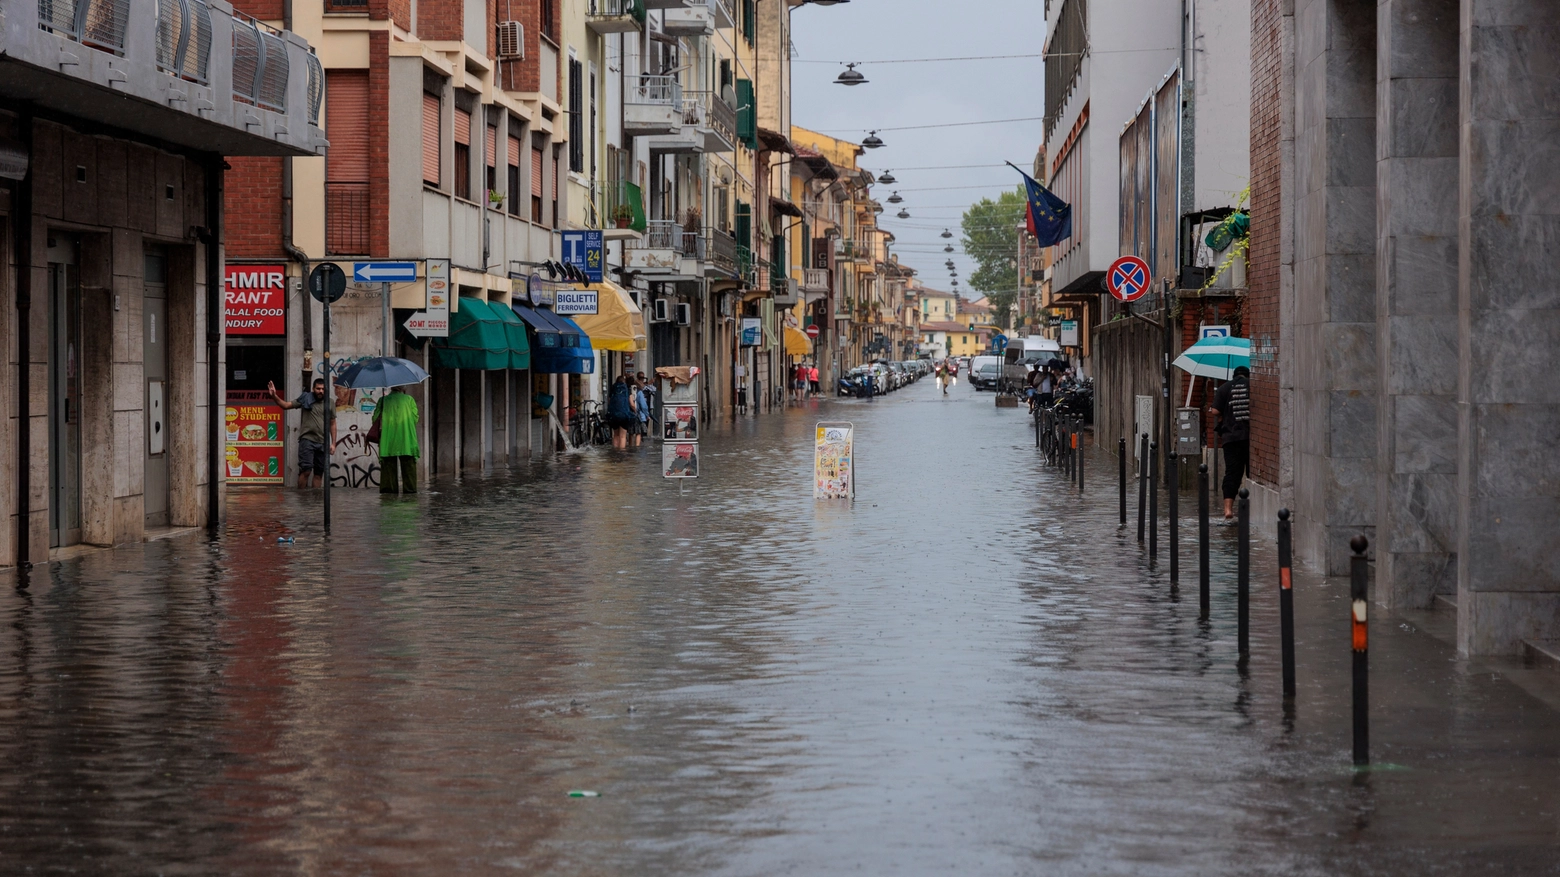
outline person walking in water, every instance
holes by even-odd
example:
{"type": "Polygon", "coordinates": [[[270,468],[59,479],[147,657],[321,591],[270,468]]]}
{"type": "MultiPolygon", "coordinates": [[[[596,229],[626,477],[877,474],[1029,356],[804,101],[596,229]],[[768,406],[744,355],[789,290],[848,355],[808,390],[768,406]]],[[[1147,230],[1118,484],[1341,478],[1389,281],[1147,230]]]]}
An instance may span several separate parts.
{"type": "Polygon", "coordinates": [[[1249,368],[1242,366],[1234,370],[1232,380],[1219,387],[1210,410],[1218,416],[1218,431],[1223,448],[1226,469],[1222,483],[1222,491],[1225,521],[1232,521],[1234,517],[1234,502],[1249,465],[1249,435],[1250,413],[1249,368]]]}
{"type": "Polygon", "coordinates": [[[287,401],[277,391],[273,382],[268,382],[267,390],[278,406],[285,410],[297,409],[301,411],[299,424],[298,453],[299,476],[297,485],[301,490],[324,485],[324,480],[328,475],[326,468],[327,431],[329,451],[334,454],[337,431],[331,403],[326,398],[326,381],[322,376],[313,380],[311,391],[300,394],[295,400],[287,401]]]}
{"type": "Polygon", "coordinates": [[[416,434],[419,412],[416,401],[400,387],[395,387],[379,399],[371,416],[379,430],[380,490],[382,494],[413,494],[417,493],[416,476],[420,449],[416,434]]]}

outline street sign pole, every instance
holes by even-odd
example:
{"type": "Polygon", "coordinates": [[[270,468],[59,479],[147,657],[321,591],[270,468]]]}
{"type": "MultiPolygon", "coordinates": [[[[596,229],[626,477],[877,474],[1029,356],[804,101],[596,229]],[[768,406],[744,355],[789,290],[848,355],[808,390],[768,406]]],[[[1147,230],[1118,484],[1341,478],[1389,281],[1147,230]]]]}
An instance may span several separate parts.
{"type": "Polygon", "coordinates": [[[346,280],[345,272],[336,264],[329,262],[322,262],[313,269],[308,280],[310,292],[323,306],[323,339],[324,355],[323,362],[326,391],[324,400],[316,400],[316,404],[325,404],[324,429],[323,443],[325,447],[323,494],[323,532],[329,536],[331,523],[331,466],[332,448],[331,429],[334,419],[334,386],[330,355],[331,303],[344,295],[346,280]]]}
{"type": "Polygon", "coordinates": [[[390,346],[390,282],[381,282],[382,304],[382,332],[381,357],[389,356],[390,346]]]}

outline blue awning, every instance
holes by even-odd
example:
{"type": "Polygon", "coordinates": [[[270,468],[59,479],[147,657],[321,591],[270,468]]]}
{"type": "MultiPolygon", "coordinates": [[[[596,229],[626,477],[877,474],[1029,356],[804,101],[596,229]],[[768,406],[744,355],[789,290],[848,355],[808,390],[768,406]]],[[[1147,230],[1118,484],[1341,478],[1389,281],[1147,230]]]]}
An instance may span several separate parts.
{"type": "Polygon", "coordinates": [[[573,321],[544,309],[539,309],[515,303],[513,309],[536,336],[537,342],[531,349],[533,371],[550,374],[594,374],[594,356],[589,337],[573,321]]]}

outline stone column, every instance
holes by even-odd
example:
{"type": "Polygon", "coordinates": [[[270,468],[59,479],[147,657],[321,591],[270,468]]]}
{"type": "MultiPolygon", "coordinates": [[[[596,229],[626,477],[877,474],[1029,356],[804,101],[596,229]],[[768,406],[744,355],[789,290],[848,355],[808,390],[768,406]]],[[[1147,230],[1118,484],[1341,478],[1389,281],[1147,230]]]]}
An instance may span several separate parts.
{"type": "Polygon", "coordinates": [[[1436,594],[1456,592],[1456,431],[1457,192],[1452,183],[1457,173],[1457,0],[1383,0],[1378,4],[1376,338],[1381,380],[1378,399],[1379,447],[1377,473],[1377,599],[1390,608],[1427,608],[1436,594]]]}
{"type": "Polygon", "coordinates": [[[1555,75],[1560,13],[1554,5],[1493,0],[1462,0],[1460,22],[1459,304],[1457,326],[1459,357],[1458,414],[1458,577],[1459,649],[1465,654],[1507,654],[1519,651],[1523,640],[1560,638],[1560,463],[1556,446],[1560,427],[1560,285],[1553,279],[1555,245],[1560,239],[1560,136],[1560,79],[1555,75]]]}
{"type": "Polygon", "coordinates": [[[1376,8],[1369,0],[1299,0],[1296,7],[1296,158],[1294,324],[1291,365],[1295,368],[1292,417],[1296,548],[1301,557],[1335,575],[1347,571],[1348,539],[1361,532],[1372,536],[1375,522],[1376,413],[1375,244],[1376,8]]]}

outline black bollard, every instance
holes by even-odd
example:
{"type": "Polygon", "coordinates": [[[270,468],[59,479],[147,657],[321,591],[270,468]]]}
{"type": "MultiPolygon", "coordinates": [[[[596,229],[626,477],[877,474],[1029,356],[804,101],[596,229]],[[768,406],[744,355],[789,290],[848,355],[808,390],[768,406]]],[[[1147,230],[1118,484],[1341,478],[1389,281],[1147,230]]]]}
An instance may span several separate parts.
{"type": "Polygon", "coordinates": [[[1350,560],[1352,645],[1353,651],[1353,763],[1357,766],[1369,765],[1368,668],[1367,588],[1368,584],[1368,563],[1365,554],[1369,542],[1364,535],[1357,535],[1349,542],[1354,554],[1350,560]]]}
{"type": "Polygon", "coordinates": [[[1209,568],[1210,548],[1210,531],[1208,481],[1209,473],[1207,464],[1200,464],[1198,472],[1199,500],[1199,618],[1205,620],[1210,616],[1210,572],[1209,568]]]}
{"type": "Polygon", "coordinates": [[[1142,433],[1139,444],[1140,451],[1137,459],[1138,478],[1138,518],[1137,539],[1141,544],[1145,539],[1147,476],[1148,440],[1148,433],[1142,433]]]}
{"type": "Polygon", "coordinates": [[[1123,529],[1127,523],[1127,455],[1125,438],[1121,437],[1118,441],[1119,481],[1119,511],[1120,525],[1123,529]]]}
{"type": "Polygon", "coordinates": [[[1041,432],[1040,430],[1041,426],[1042,410],[1037,404],[1032,414],[1034,420],[1035,438],[1035,446],[1038,450],[1041,446],[1040,436],[1041,432]]]}
{"type": "Polygon", "coordinates": [[[1077,448],[1077,485],[1080,495],[1084,490],[1084,473],[1085,451],[1082,417],[1078,418],[1078,429],[1075,441],[1077,448]]]}
{"type": "Polygon", "coordinates": [[[1167,481],[1168,499],[1168,524],[1170,583],[1173,589],[1179,582],[1178,502],[1179,482],[1179,462],[1172,446],[1167,458],[1169,472],[1167,481]]]}
{"type": "Polygon", "coordinates": [[[1291,560],[1291,532],[1290,513],[1286,508],[1278,511],[1277,544],[1279,571],[1282,675],[1284,696],[1291,698],[1295,696],[1295,665],[1293,604],[1291,560]]]}
{"type": "Polygon", "coordinates": [[[1243,487],[1238,494],[1237,509],[1238,530],[1237,537],[1237,549],[1238,565],[1237,576],[1238,598],[1238,652],[1242,661],[1249,657],[1249,492],[1243,487]]]}
{"type": "Polygon", "coordinates": [[[1151,563],[1157,562],[1158,528],[1158,510],[1157,505],[1159,485],[1158,480],[1159,473],[1157,463],[1157,442],[1150,442],[1148,459],[1149,473],[1149,492],[1148,511],[1149,515],[1148,534],[1148,546],[1149,558],[1151,563]]]}

